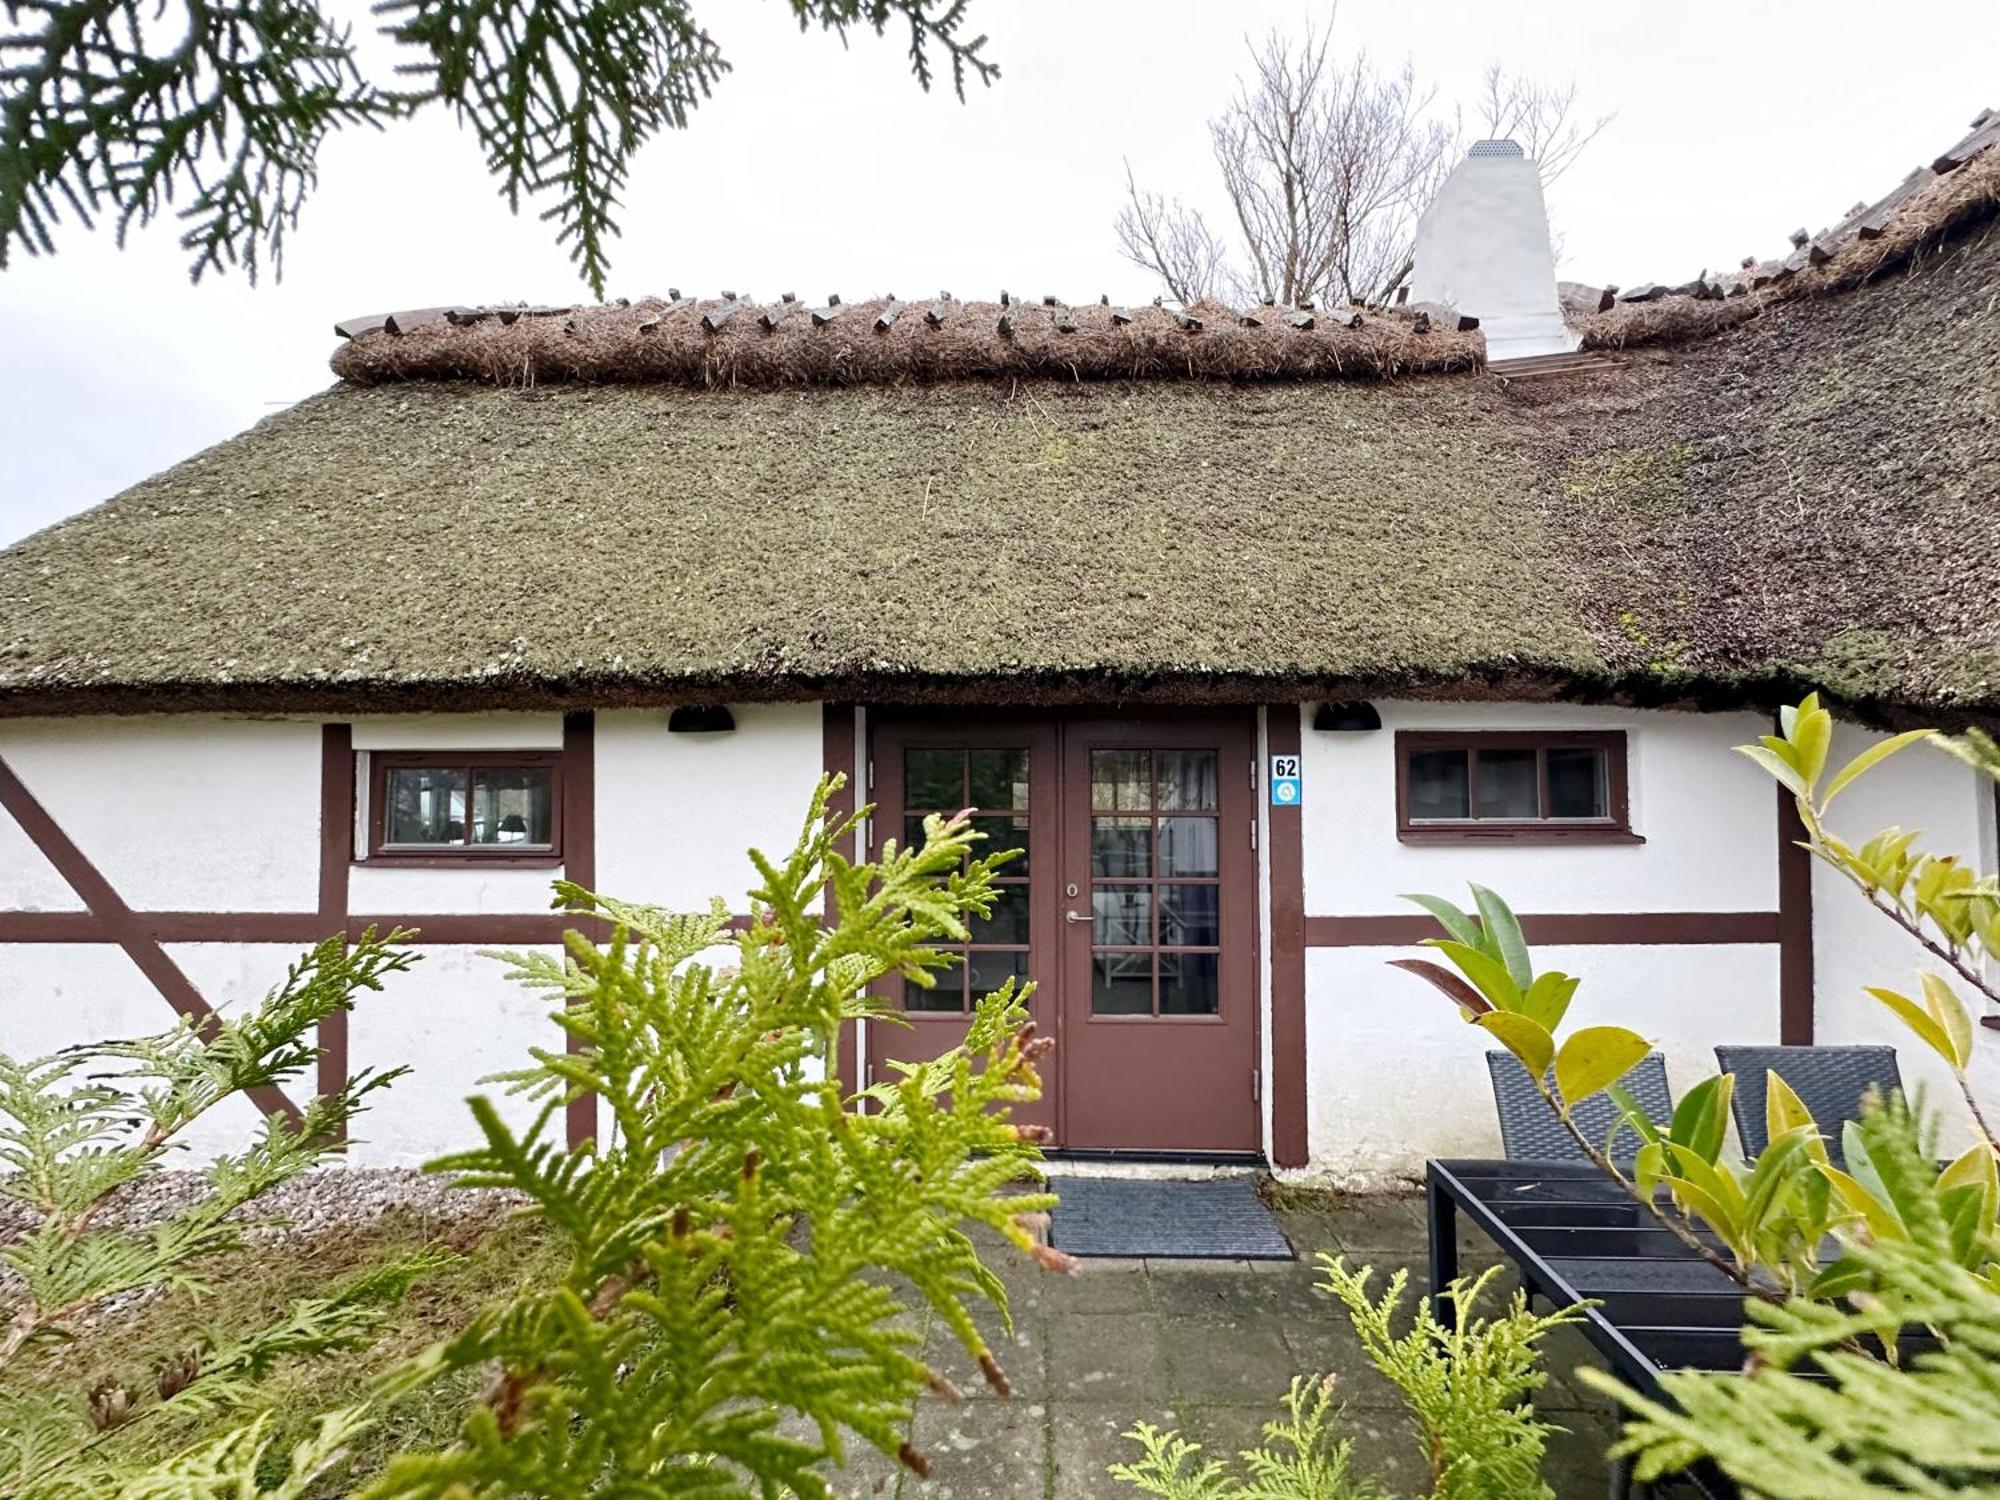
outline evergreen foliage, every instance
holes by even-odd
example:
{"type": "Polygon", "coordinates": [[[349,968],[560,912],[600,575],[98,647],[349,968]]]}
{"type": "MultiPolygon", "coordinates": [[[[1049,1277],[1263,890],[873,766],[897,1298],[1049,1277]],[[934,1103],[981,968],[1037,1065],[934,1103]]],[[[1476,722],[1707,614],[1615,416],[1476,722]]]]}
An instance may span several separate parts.
{"type": "MultiPolygon", "coordinates": [[[[12,251],[54,253],[56,225],[67,212],[86,226],[108,216],[120,237],[175,207],[193,276],[239,264],[253,280],[266,260],[281,272],[284,240],[315,183],[318,153],[330,132],[359,123],[383,127],[433,104],[447,109],[475,135],[511,209],[538,197],[591,288],[601,297],[617,207],[636,151],[661,130],[680,129],[730,66],[686,0],[384,0],[382,36],[403,53],[394,81],[369,74],[351,32],[311,0],[0,0],[0,269],[12,251]]],[[[940,53],[961,99],[969,76],[990,83],[999,70],[982,56],[985,38],[963,36],[968,0],[786,0],[802,29],[906,28],[911,70],[929,90],[940,53]]]]}
{"type": "Polygon", "coordinates": [[[1848,1291],[1843,1303],[1802,1297],[1779,1304],[1752,1302],[1743,1338],[1752,1358],[1743,1375],[1667,1374],[1662,1381],[1669,1403],[1654,1402],[1594,1370],[1581,1375],[1634,1413],[1619,1451],[1636,1455],[1635,1471],[1642,1480],[1672,1473],[1699,1459],[1711,1459],[1746,1489],[1774,1500],[1850,1500],[1887,1495],[2000,1496],[2000,1271],[1966,1267],[1956,1189],[1938,1185],[1912,1113],[1892,1100],[1868,1111],[1854,1133],[1883,1174],[1901,1184],[1898,1236],[1857,1236],[1845,1252],[1848,1291]],[[1903,1331],[1928,1333],[1936,1347],[1894,1351],[1889,1343],[1903,1331]]]}
{"type": "Polygon", "coordinates": [[[352,945],[330,938],[300,959],[259,1005],[239,1017],[185,1020],[159,1036],[81,1047],[25,1063],[0,1055],[0,1193],[29,1209],[36,1221],[0,1255],[18,1280],[4,1295],[5,1331],[0,1337],[0,1495],[32,1500],[175,1493],[149,1485],[150,1465],[132,1460],[133,1438],[176,1416],[210,1415],[253,1405],[261,1381],[280,1360],[353,1348],[428,1264],[420,1258],[395,1263],[296,1304],[269,1326],[191,1346],[152,1373],[151,1390],[113,1375],[86,1391],[51,1385],[32,1368],[30,1355],[115,1299],[170,1288],[201,1294],[215,1257],[243,1248],[247,1210],[273,1188],[327,1158],[366,1099],[404,1070],[361,1074],[292,1115],[272,1113],[248,1148],[213,1160],[197,1200],[147,1228],[108,1227],[105,1211],[114,1194],[160,1172],[194,1124],[224,1103],[302,1077],[319,1059],[313,1036],[318,1024],[414,961],[372,930],[352,945]]]}
{"type": "MultiPolygon", "coordinates": [[[[1402,1392],[1432,1482],[1432,1500],[1551,1500],[1552,1492],[1539,1476],[1549,1427],[1526,1398],[1546,1382],[1537,1347],[1548,1332],[1581,1318],[1574,1308],[1538,1317],[1517,1290],[1499,1317],[1469,1317],[1500,1272],[1494,1267],[1473,1280],[1459,1279],[1441,1294],[1455,1309],[1450,1323],[1437,1316],[1433,1297],[1421,1297],[1404,1332],[1396,1331],[1408,1284],[1408,1271],[1394,1271],[1379,1297],[1371,1294],[1372,1269],[1350,1271],[1341,1259],[1321,1254],[1322,1290],[1341,1301],[1371,1363],[1402,1392]]],[[[1265,1424],[1263,1445],[1238,1454],[1244,1477],[1220,1459],[1203,1459],[1201,1445],[1143,1422],[1126,1435],[1145,1450],[1139,1462],[1111,1466],[1112,1476],[1159,1500],[1387,1500],[1380,1486],[1353,1473],[1352,1444],[1336,1435],[1335,1377],[1295,1377],[1285,1401],[1286,1417],[1265,1424]]]]}
{"type": "Polygon", "coordinates": [[[752,853],[760,878],[746,929],[731,933],[726,907],[677,917],[562,885],[559,901],[612,922],[604,947],[572,933],[564,956],[509,954],[517,979],[556,995],[570,1049],[542,1051],[504,1082],[539,1107],[525,1130],[510,1126],[489,1098],[471,1102],[483,1144],[433,1164],[466,1184],[514,1188],[569,1247],[565,1273],[491,1310],[389,1382],[389,1396],[453,1370],[491,1370],[490,1386],[449,1449],[399,1455],[362,1493],[374,1500],[665,1495],[828,1497],[824,1465],[843,1461],[856,1438],[923,1472],[928,1462],[901,1437],[919,1389],[950,1384],[918,1356],[903,1297],[909,1288],[951,1329],[990,1384],[1004,1395],[1008,1380],[971,1317],[981,1299],[1005,1312],[1005,1294],[967,1230],[981,1226],[1051,1267],[1066,1264],[1032,1234],[1053,1197],[1013,1189],[1036,1174],[1037,1130],[1008,1121],[1010,1106],[1039,1096],[1035,1060],[1047,1052],[1012,985],[981,1002],[964,1045],[850,1096],[830,1070],[843,1022],[895,1016],[868,993],[882,979],[928,981],[955,959],[933,945],[967,939],[966,917],[991,910],[1000,856],[976,860],[969,821],[929,818],[922,848],[887,846],[879,864],[847,861],[856,821],[825,816],[832,781],[821,784],[797,847],[780,863],[752,853]],[[562,1140],[570,1104],[597,1100],[600,1136],[572,1150],[562,1140]],[[702,960],[732,949],[726,968],[702,960]]]}

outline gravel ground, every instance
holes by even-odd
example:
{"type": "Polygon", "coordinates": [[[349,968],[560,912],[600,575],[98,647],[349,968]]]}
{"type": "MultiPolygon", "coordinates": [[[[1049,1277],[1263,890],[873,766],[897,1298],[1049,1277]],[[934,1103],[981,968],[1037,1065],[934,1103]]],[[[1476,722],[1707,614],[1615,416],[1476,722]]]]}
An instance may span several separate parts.
{"type": "MultiPolygon", "coordinates": [[[[239,1210],[235,1217],[258,1224],[251,1236],[259,1241],[313,1237],[331,1230],[369,1224],[397,1210],[448,1220],[488,1212],[526,1200],[510,1192],[453,1188],[448,1179],[411,1168],[374,1168],[327,1166],[308,1170],[239,1210]]],[[[197,1200],[203,1191],[203,1174],[193,1170],[163,1170],[125,1187],[111,1197],[94,1222],[106,1228],[134,1229],[166,1218],[197,1200]]],[[[11,1198],[0,1196],[0,1243],[11,1242],[37,1222],[33,1210],[11,1198]]]]}

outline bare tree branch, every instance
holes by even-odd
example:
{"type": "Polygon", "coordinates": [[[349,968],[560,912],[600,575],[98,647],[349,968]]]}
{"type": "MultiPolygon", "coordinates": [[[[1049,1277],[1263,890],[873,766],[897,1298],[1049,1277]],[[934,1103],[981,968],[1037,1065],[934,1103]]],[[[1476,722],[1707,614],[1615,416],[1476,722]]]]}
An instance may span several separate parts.
{"type": "Polygon", "coordinates": [[[1211,230],[1198,210],[1190,209],[1177,198],[1170,201],[1157,194],[1141,192],[1127,162],[1128,201],[1116,217],[1115,226],[1123,253],[1134,263],[1158,276],[1172,297],[1186,305],[1223,291],[1228,249],[1211,230]]]}
{"type": "MultiPolygon", "coordinates": [[[[1251,66],[1225,110],[1209,122],[1210,139],[1235,231],[1233,248],[1181,200],[1140,189],[1128,163],[1128,199],[1115,224],[1127,258],[1153,273],[1183,302],[1225,290],[1240,299],[1295,305],[1307,301],[1351,303],[1382,295],[1406,274],[1417,220],[1459,158],[1462,134],[1457,116],[1446,119],[1408,61],[1394,71],[1380,71],[1364,52],[1343,58],[1332,51],[1332,28],[1308,27],[1299,39],[1274,32],[1250,48],[1251,66]]],[[[1608,114],[1587,125],[1576,117],[1577,85],[1551,87],[1508,75],[1497,65],[1487,70],[1476,113],[1491,136],[1515,138],[1539,164],[1545,184],[1560,176],[1610,121],[1608,114]]]]}
{"type": "Polygon", "coordinates": [[[1574,80],[1563,86],[1545,85],[1521,76],[1508,76],[1497,62],[1486,68],[1477,110],[1487,138],[1515,140],[1537,164],[1545,187],[1562,176],[1584,150],[1615,118],[1615,113],[1602,114],[1587,124],[1575,115],[1578,87],[1574,80]]]}

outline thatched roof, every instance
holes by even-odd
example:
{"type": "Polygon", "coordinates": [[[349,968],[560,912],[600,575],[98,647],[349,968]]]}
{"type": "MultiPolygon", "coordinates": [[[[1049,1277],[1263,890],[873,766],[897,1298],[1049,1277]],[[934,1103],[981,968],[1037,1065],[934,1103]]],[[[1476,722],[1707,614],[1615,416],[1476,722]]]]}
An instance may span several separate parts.
{"type": "Polygon", "coordinates": [[[1241,324],[1186,329],[1168,313],[1076,309],[1076,331],[1014,332],[1016,350],[1112,349],[1087,370],[989,369],[997,337],[899,319],[857,347],[917,349],[872,379],[800,376],[798,360],[753,376],[751,350],[791,334],[734,314],[702,339],[739,353],[632,381],[559,365],[571,342],[687,349],[693,340],[640,306],[603,311],[570,335],[566,313],[361,332],[341,360],[394,344],[404,365],[344,383],[0,555],[0,714],[207,707],[312,711],[788,697],[1221,700],[1360,692],[1613,696],[1640,702],[1761,702],[1817,684],[1866,711],[1957,719],[2000,711],[2000,224],[1981,184],[1998,151],[1954,174],[1963,199],[1866,276],[1765,302],[1758,317],[1697,340],[1627,350],[1611,367],[1524,384],[1470,371],[1386,380],[1189,364],[1188,349],[1241,324]],[[513,331],[527,326],[533,385],[509,373],[513,331]]]}
{"type": "Polygon", "coordinates": [[[1768,259],[1746,258],[1735,272],[1702,271],[1691,281],[1673,286],[1649,282],[1618,289],[1598,289],[1563,283],[1564,315],[1587,349],[1615,349],[1703,337],[1743,323],[1773,305],[1794,299],[1845,292],[1897,269],[1962,223],[1984,219],[2000,199],[2000,114],[1986,109],[1975,118],[1968,134],[1928,164],[1918,166],[1895,188],[1876,201],[1856,203],[1838,222],[1815,233],[1794,229],[1785,254],[1768,259]]]}

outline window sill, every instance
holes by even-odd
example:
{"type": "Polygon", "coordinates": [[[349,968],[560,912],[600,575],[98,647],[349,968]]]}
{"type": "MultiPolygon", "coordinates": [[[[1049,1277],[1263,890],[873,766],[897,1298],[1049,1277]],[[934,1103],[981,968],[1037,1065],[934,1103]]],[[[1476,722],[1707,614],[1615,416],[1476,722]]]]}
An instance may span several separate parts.
{"type": "Polygon", "coordinates": [[[1626,829],[1613,828],[1497,827],[1488,829],[1423,827],[1398,829],[1399,841],[1407,844],[1460,846],[1492,844],[1553,845],[1643,845],[1645,837],[1626,829]]]}
{"type": "Polygon", "coordinates": [[[486,866],[518,868],[559,868],[564,863],[560,851],[540,850],[529,852],[441,852],[396,851],[379,852],[353,862],[355,868],[460,868],[486,866]]]}

